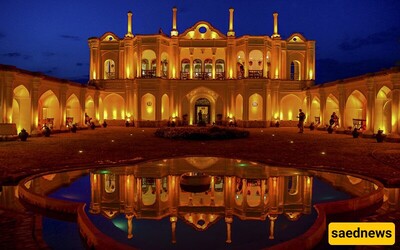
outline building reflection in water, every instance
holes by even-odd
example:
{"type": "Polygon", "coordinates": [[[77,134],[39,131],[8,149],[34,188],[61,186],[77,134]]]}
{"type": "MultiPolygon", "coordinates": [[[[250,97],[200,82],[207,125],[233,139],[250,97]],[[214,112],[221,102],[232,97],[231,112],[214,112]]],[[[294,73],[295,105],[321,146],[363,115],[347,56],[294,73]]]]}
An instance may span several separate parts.
{"type": "MultiPolygon", "coordinates": [[[[119,214],[125,214],[128,227],[127,238],[132,238],[134,224],[133,220],[169,218],[171,228],[172,242],[176,242],[176,232],[177,220],[181,220],[200,232],[206,230],[220,219],[224,220],[226,227],[226,242],[230,243],[232,239],[231,227],[235,217],[242,220],[252,220],[269,221],[269,239],[274,239],[274,224],[279,216],[284,216],[291,221],[297,221],[302,215],[311,213],[313,177],[317,173],[297,169],[269,167],[252,162],[238,160],[208,157],[193,157],[187,158],[170,159],[158,162],[147,163],[133,167],[114,168],[107,170],[94,171],[90,174],[91,190],[90,214],[101,214],[107,218],[112,219],[119,214]],[[180,178],[182,174],[189,172],[200,172],[208,174],[211,178],[209,188],[204,192],[186,192],[180,186],[180,178]]],[[[374,189],[373,183],[349,176],[323,173],[318,175],[335,186],[349,183],[349,187],[344,188],[350,190],[352,195],[357,196],[374,189]],[[358,182],[353,185],[352,181],[358,182]]]]}
{"type": "MultiPolygon", "coordinates": [[[[352,176],[324,172],[267,166],[259,163],[231,159],[208,157],[188,157],[141,163],[133,166],[106,168],[94,171],[84,170],[50,174],[38,177],[27,181],[23,186],[31,192],[47,196],[61,189],[67,189],[83,176],[90,175],[90,193],[88,184],[84,184],[80,191],[63,192],[62,199],[90,203],[88,211],[94,215],[99,215],[110,220],[122,214],[126,220],[128,240],[133,238],[135,223],[139,220],[146,219],[159,220],[169,218],[171,242],[177,242],[176,231],[179,220],[199,231],[205,231],[221,220],[225,223],[226,233],[225,239],[228,243],[232,242],[232,225],[235,220],[251,220],[266,221],[265,235],[274,240],[274,229],[276,220],[280,217],[285,217],[291,221],[297,221],[301,216],[310,214],[313,204],[331,200],[316,196],[322,192],[315,188],[313,198],[313,186],[316,180],[322,181],[355,197],[365,195],[376,189],[375,185],[371,182],[352,176]],[[204,192],[189,192],[182,189],[180,185],[180,179],[183,174],[191,172],[201,172],[210,177],[209,188],[204,192]],[[81,194],[87,192],[87,196],[81,194]]],[[[0,207],[20,211],[26,210],[19,201],[17,186],[1,186],[0,191],[0,207]]],[[[400,188],[389,188],[385,190],[384,203],[377,213],[384,214],[399,210],[400,188]]]]}

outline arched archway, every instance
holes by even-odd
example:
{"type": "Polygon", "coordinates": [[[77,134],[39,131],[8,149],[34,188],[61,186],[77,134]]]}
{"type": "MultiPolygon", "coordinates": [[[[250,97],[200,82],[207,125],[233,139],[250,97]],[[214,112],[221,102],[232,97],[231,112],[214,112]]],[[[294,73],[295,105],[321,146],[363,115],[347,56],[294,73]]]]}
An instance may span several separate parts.
{"type": "Polygon", "coordinates": [[[89,95],[86,99],[85,104],[85,112],[88,117],[94,119],[98,119],[95,114],[94,101],[92,97],[90,96],[89,95]]]}
{"type": "Polygon", "coordinates": [[[112,120],[112,119],[116,120],[120,120],[125,119],[125,104],[124,99],[122,96],[113,93],[105,97],[103,102],[104,112],[104,119],[107,120],[112,120]]]}
{"type": "Polygon", "coordinates": [[[67,122],[66,120],[67,125],[71,125],[76,123],[81,125],[81,113],[80,104],[79,100],[75,94],[72,94],[68,99],[66,103],[66,116],[67,122]]]}
{"type": "Polygon", "coordinates": [[[164,94],[161,99],[161,119],[164,120],[168,120],[170,116],[169,99],[168,95],[166,94],[164,94]]]}
{"type": "Polygon", "coordinates": [[[326,102],[326,111],[324,115],[324,117],[325,125],[329,125],[329,121],[331,116],[334,112],[339,116],[339,125],[341,120],[342,119],[339,114],[340,114],[339,109],[339,102],[335,96],[331,94],[327,97],[326,102]]]}
{"type": "Polygon", "coordinates": [[[156,101],[155,96],[149,93],[146,94],[141,97],[141,119],[144,120],[151,120],[151,121],[155,120],[155,113],[156,101]]]}
{"type": "Polygon", "coordinates": [[[39,126],[41,127],[45,124],[51,128],[59,128],[60,126],[60,110],[59,101],[57,97],[52,90],[49,90],[44,93],[43,93],[39,99],[38,104],[38,110],[39,126]]]}
{"type": "Polygon", "coordinates": [[[243,98],[241,94],[238,94],[236,97],[235,109],[236,115],[235,113],[235,118],[239,120],[243,120],[243,98]]]}
{"type": "Polygon", "coordinates": [[[288,94],[281,99],[280,106],[280,120],[296,120],[297,114],[299,109],[303,109],[302,104],[303,106],[303,103],[299,97],[293,94],[288,94]]]}
{"type": "Polygon", "coordinates": [[[256,93],[249,97],[249,120],[262,120],[263,118],[263,100],[262,96],[256,93]]]}
{"type": "MultiPolygon", "coordinates": [[[[346,102],[345,113],[345,123],[346,121],[345,127],[353,127],[353,119],[365,120],[366,118],[366,105],[367,101],[365,97],[360,91],[356,90],[354,90],[348,98],[346,102]]],[[[366,128],[361,125],[364,130],[366,128]]]]}
{"type": "Polygon", "coordinates": [[[311,103],[310,119],[309,120],[310,122],[314,122],[315,124],[318,122],[317,120],[319,116],[319,121],[321,120],[320,107],[320,100],[316,97],[314,97],[311,103]]]}
{"type": "Polygon", "coordinates": [[[22,129],[25,129],[29,133],[31,129],[31,100],[29,92],[24,85],[19,85],[13,90],[14,94],[13,105],[12,122],[16,124],[18,132],[22,129]]]}
{"type": "Polygon", "coordinates": [[[387,134],[391,132],[391,101],[389,97],[391,92],[389,88],[385,86],[383,86],[378,92],[376,97],[375,106],[374,128],[374,132],[377,132],[377,130],[382,130],[387,134]]]}
{"type": "Polygon", "coordinates": [[[197,114],[195,117],[195,123],[199,123],[200,121],[204,121],[208,124],[210,123],[211,115],[211,102],[206,98],[200,98],[196,100],[195,105],[195,114],[197,114]]]}

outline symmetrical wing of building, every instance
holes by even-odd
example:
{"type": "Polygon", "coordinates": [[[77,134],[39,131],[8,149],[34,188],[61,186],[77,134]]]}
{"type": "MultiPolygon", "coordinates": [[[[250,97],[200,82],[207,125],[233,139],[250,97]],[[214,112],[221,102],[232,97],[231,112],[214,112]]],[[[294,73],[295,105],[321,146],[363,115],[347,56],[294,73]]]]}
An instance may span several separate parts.
{"type": "Polygon", "coordinates": [[[89,38],[90,58],[89,81],[87,85],[81,85],[4,65],[0,66],[0,108],[2,112],[0,122],[16,124],[18,130],[23,128],[33,132],[45,124],[60,130],[67,129],[67,125],[76,124],[84,126],[88,119],[101,123],[105,120],[110,124],[124,124],[126,120],[134,121],[136,126],[161,126],[172,120],[182,124],[197,124],[200,118],[208,123],[234,121],[238,127],[268,127],[279,121],[281,126],[295,126],[299,108],[306,113],[306,124],[314,123],[326,127],[333,112],[339,116],[338,129],[343,130],[359,126],[367,133],[375,133],[379,129],[392,136],[399,136],[399,108],[400,70],[396,68],[375,73],[314,86],[315,72],[315,41],[309,40],[299,33],[294,33],[284,40],[278,32],[278,13],[273,13],[273,32],[271,36],[258,36],[246,35],[236,38],[233,19],[234,9],[229,9],[229,28],[225,34],[206,21],[200,21],[179,34],[177,27],[177,9],[173,7],[171,31],[166,34],[161,30],[156,34],[132,34],[132,12],[127,13],[127,32],[122,38],[109,31],[100,37],[89,38]]]}

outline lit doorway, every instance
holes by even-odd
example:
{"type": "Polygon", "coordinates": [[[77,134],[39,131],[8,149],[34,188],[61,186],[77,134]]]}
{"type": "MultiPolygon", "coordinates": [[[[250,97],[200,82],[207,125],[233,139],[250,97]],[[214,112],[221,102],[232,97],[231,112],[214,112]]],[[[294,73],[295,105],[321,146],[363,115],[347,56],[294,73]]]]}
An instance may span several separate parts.
{"type": "Polygon", "coordinates": [[[208,99],[204,98],[201,98],[197,100],[195,104],[195,124],[199,123],[200,119],[208,124],[210,123],[210,119],[211,115],[210,110],[210,102],[208,99]]]}

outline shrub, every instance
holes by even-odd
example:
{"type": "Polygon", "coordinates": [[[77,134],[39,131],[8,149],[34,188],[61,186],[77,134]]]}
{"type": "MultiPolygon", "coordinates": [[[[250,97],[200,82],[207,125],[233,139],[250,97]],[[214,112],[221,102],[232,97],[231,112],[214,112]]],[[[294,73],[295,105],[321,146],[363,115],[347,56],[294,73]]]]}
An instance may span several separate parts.
{"type": "Polygon", "coordinates": [[[159,128],[154,132],[157,137],[176,139],[199,140],[213,140],[232,139],[245,138],[249,136],[249,131],[232,128],[224,128],[216,126],[211,127],[165,127],[159,128]]]}

